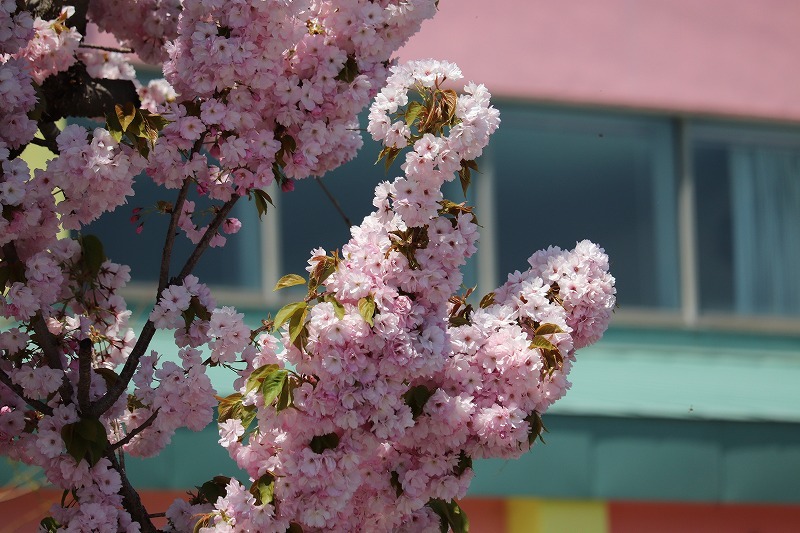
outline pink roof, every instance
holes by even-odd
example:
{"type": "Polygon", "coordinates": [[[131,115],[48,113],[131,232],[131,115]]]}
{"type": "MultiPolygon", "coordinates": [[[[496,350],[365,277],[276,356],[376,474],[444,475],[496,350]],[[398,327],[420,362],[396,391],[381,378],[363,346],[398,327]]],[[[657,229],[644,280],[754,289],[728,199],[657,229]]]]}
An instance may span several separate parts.
{"type": "Polygon", "coordinates": [[[440,13],[400,51],[401,60],[433,57],[458,62],[467,79],[486,84],[495,95],[543,101],[651,109],[694,114],[706,114],[800,121],[800,2],[793,0],[519,0],[440,0],[440,13]]]}

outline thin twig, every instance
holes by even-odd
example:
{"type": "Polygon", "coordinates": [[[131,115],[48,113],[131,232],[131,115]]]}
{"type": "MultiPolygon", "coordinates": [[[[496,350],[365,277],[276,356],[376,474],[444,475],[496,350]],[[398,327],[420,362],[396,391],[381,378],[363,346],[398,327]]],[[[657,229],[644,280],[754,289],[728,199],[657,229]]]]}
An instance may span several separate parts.
{"type": "Polygon", "coordinates": [[[159,276],[159,283],[156,298],[157,303],[162,291],[167,287],[169,276],[169,270],[171,257],[177,230],[178,223],[183,206],[187,197],[191,182],[190,178],[185,178],[184,183],[180,191],[173,208],[163,250],[159,276]]]}
{"type": "Polygon", "coordinates": [[[315,180],[325,193],[336,209],[339,213],[342,218],[349,229],[352,225],[351,221],[346,215],[335,197],[331,193],[320,178],[316,177],[315,176],[315,180]]]}
{"type": "Polygon", "coordinates": [[[4,384],[31,407],[44,414],[48,415],[52,415],[53,411],[51,407],[38,400],[32,399],[27,397],[24,390],[21,386],[14,383],[9,375],[2,369],[0,369],[0,381],[4,384]]]}
{"type": "Polygon", "coordinates": [[[126,436],[115,443],[110,445],[109,450],[113,451],[122,447],[131,441],[134,437],[153,424],[161,408],[157,408],[150,416],[147,420],[127,434],[126,436]]]}
{"type": "Polygon", "coordinates": [[[180,284],[191,272],[196,265],[202,255],[208,247],[212,238],[217,235],[217,231],[233,207],[241,196],[234,194],[219,210],[209,225],[198,244],[186,262],[176,280],[180,284]]]}
{"type": "Polygon", "coordinates": [[[126,54],[134,53],[134,50],[130,48],[121,48],[104,46],[84,43],[79,45],[79,48],[89,49],[126,54]]]}

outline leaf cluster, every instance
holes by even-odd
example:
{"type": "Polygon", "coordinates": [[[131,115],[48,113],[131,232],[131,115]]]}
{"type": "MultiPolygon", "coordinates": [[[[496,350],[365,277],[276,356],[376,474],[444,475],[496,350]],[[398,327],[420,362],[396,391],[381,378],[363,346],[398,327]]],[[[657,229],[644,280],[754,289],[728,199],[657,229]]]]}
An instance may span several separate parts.
{"type": "Polygon", "coordinates": [[[117,142],[122,142],[123,138],[144,157],[148,156],[150,150],[154,147],[160,131],[170,122],[161,116],[144,109],[137,109],[132,102],[127,102],[123,105],[115,104],[113,113],[106,113],[106,127],[117,142]]]}
{"type": "MultiPolygon", "coordinates": [[[[452,89],[441,89],[438,84],[434,87],[430,88],[419,85],[415,89],[421,100],[410,100],[404,111],[400,110],[394,114],[393,119],[402,119],[412,132],[407,145],[412,145],[426,134],[430,133],[436,136],[443,136],[445,128],[453,127],[461,121],[455,116],[458,94],[452,89]]],[[[376,164],[384,158],[386,172],[403,149],[386,145],[379,154],[376,164]]]]}
{"type": "Polygon", "coordinates": [[[559,350],[546,336],[557,333],[563,333],[563,330],[557,325],[549,323],[536,325],[533,337],[528,349],[538,349],[542,355],[544,365],[542,370],[543,375],[550,376],[557,370],[563,369],[563,356],[559,350]]]}
{"type": "Polygon", "coordinates": [[[427,226],[409,228],[405,230],[396,230],[388,233],[392,243],[386,253],[387,258],[391,251],[396,251],[406,258],[411,269],[416,270],[420,268],[420,265],[416,259],[415,255],[415,251],[419,249],[426,249],[429,243],[429,237],[427,231],[427,226]]]}

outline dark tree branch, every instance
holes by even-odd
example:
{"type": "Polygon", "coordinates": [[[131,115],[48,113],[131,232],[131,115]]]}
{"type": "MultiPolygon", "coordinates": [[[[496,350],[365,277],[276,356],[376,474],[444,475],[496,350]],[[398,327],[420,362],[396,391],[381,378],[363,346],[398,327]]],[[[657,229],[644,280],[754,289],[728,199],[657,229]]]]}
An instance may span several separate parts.
{"type": "Polygon", "coordinates": [[[109,450],[114,451],[122,447],[131,441],[134,437],[153,424],[159,412],[160,408],[158,408],[152,413],[148,419],[139,426],[134,429],[123,438],[111,445],[110,444],[109,450]]]}
{"type": "MultiPolygon", "coordinates": [[[[87,417],[98,417],[109,409],[124,392],[134,375],[140,360],[155,333],[155,327],[152,321],[147,320],[131,353],[125,363],[117,381],[107,390],[106,394],[91,405],[88,411],[87,417]]],[[[191,272],[209,245],[211,240],[217,233],[218,229],[240,197],[234,194],[231,199],[220,208],[201,239],[186,262],[179,275],[167,283],[174,284],[180,284],[191,272]]]]}
{"type": "Polygon", "coordinates": [[[46,147],[50,149],[54,154],[58,154],[59,151],[56,139],[61,132],[55,122],[50,121],[40,120],[38,125],[40,133],[41,133],[47,145],[46,147]]]}
{"type": "Polygon", "coordinates": [[[51,20],[56,18],[61,12],[63,6],[63,2],[56,0],[28,0],[25,3],[25,9],[30,12],[33,17],[38,17],[44,20],[51,20]]]}
{"type": "Polygon", "coordinates": [[[91,44],[81,43],[78,48],[86,49],[90,49],[109,52],[127,54],[135,52],[132,49],[128,48],[111,47],[91,44]]]}
{"type": "Polygon", "coordinates": [[[172,211],[165,241],[159,275],[159,282],[156,297],[156,302],[158,302],[162,291],[167,287],[169,279],[169,271],[172,252],[177,231],[177,227],[181,212],[187,196],[191,183],[190,179],[186,178],[177,198],[172,211]]]}
{"type": "Polygon", "coordinates": [[[119,493],[123,498],[123,506],[131,516],[132,520],[140,524],[142,533],[156,533],[157,530],[150,519],[150,516],[143,504],[139,495],[128,479],[124,469],[122,468],[112,450],[106,450],[105,457],[111,462],[112,468],[119,472],[121,478],[122,486],[119,493]]]}
{"type": "Polygon", "coordinates": [[[77,393],[78,399],[78,405],[81,413],[85,413],[90,408],[90,397],[91,375],[92,369],[91,365],[92,359],[92,340],[88,339],[82,339],[79,343],[78,360],[79,366],[78,389],[77,393]]]}
{"type": "Polygon", "coordinates": [[[46,415],[52,415],[53,411],[51,407],[38,400],[32,399],[27,397],[23,388],[12,381],[10,376],[2,369],[0,369],[0,382],[4,384],[31,407],[46,415]]]}
{"type": "Polygon", "coordinates": [[[114,112],[114,105],[130,102],[136,107],[140,107],[140,101],[135,86],[131,80],[122,80],[97,79],[90,77],[83,63],[77,62],[66,71],[51,76],[45,79],[41,87],[46,105],[46,112],[42,117],[47,121],[54,121],[67,117],[98,117],[114,112]]]}
{"type": "Polygon", "coordinates": [[[98,418],[110,408],[119,398],[124,393],[138,366],[139,360],[147,349],[152,338],[155,332],[155,328],[153,322],[148,320],[145,324],[130,355],[128,357],[119,376],[119,378],[107,391],[103,396],[91,404],[88,409],[85,416],[89,418],[98,418]]]}
{"type": "Polygon", "coordinates": [[[176,282],[181,283],[191,272],[196,265],[202,255],[208,247],[212,238],[217,234],[219,228],[233,207],[241,196],[234,194],[220,209],[212,220],[203,236],[191,254],[177,278],[176,282]]]}
{"type": "Polygon", "coordinates": [[[325,193],[342,218],[349,229],[352,225],[351,220],[347,217],[336,198],[332,194],[320,178],[316,177],[315,176],[315,180],[325,193]]]}

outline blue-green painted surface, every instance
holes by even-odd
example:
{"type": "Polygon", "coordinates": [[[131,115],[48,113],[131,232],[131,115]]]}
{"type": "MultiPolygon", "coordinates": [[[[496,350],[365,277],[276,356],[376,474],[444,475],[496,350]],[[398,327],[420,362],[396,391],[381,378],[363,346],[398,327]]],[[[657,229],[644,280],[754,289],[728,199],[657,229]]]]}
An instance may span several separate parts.
{"type": "MultiPolygon", "coordinates": [[[[573,385],[567,395],[553,406],[551,413],[575,415],[656,417],[701,420],[800,422],[800,338],[791,336],[743,335],[715,332],[667,331],[611,328],[599,343],[579,351],[570,378],[573,385]]],[[[232,394],[233,373],[223,369],[209,369],[212,379],[220,395],[232,394]]],[[[171,334],[158,332],[151,348],[168,356],[176,353],[171,334]]],[[[245,320],[254,327],[268,314],[248,312],[245,320]]]]}
{"type": "MultiPolygon", "coordinates": [[[[476,460],[474,466],[476,473],[469,493],[474,496],[519,496],[553,498],[710,502],[741,502],[800,503],[800,425],[795,424],[547,415],[544,421],[550,431],[545,434],[546,444],[537,443],[532,451],[518,460],[476,460]]],[[[190,489],[217,475],[233,476],[245,482],[247,478],[217,444],[216,428],[212,426],[198,433],[181,430],[162,454],[155,458],[142,460],[127,458],[126,465],[132,481],[137,488],[190,489]]],[[[0,483],[5,484],[12,474],[8,465],[0,471],[0,483]]]]}

